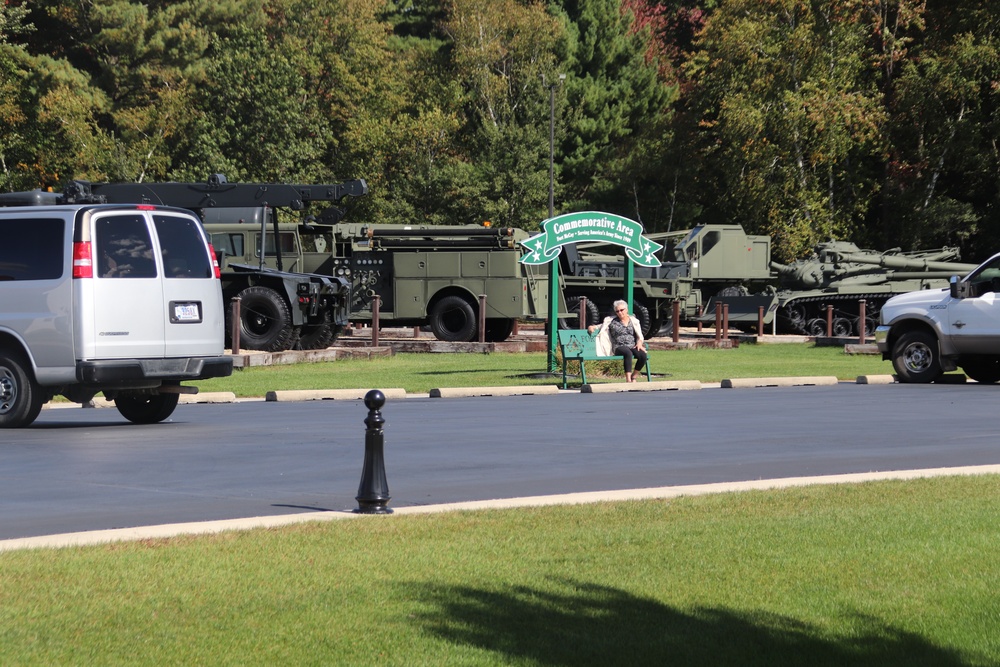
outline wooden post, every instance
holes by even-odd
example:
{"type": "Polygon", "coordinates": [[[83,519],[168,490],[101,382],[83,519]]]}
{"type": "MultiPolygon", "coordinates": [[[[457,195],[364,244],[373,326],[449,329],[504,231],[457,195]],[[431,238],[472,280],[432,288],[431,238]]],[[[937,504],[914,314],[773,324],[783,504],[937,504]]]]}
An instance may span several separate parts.
{"type": "Polygon", "coordinates": [[[486,311],[486,304],[487,294],[480,294],[479,297],[478,331],[478,339],[479,343],[485,343],[486,311]]]}
{"type": "MultiPolygon", "coordinates": [[[[675,299],[672,303],[672,341],[676,343],[679,342],[680,310],[680,302],[675,299]]],[[[701,327],[701,323],[699,320],[699,331],[701,327]]],[[[700,313],[700,306],[699,311],[700,313]]]]}

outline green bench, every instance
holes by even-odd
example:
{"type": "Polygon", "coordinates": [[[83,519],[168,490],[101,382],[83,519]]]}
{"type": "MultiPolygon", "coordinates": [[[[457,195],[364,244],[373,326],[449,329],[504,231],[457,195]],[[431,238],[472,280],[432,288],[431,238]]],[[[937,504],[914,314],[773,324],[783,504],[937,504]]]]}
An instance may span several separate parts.
{"type": "MultiPolygon", "coordinates": [[[[585,361],[623,360],[622,355],[606,356],[599,356],[596,351],[596,340],[598,333],[590,334],[586,329],[575,329],[573,330],[558,330],[558,339],[562,357],[562,388],[567,389],[567,366],[570,361],[575,361],[579,362],[582,384],[587,384],[585,369],[585,361]]],[[[650,363],[646,362],[645,373],[647,377],[647,381],[651,381],[650,363]]]]}

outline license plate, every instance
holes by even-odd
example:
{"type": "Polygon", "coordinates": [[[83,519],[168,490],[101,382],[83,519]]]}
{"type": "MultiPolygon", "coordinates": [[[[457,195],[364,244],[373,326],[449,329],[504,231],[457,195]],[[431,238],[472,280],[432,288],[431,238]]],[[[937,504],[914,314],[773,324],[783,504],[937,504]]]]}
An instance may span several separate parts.
{"type": "Polygon", "coordinates": [[[173,314],[172,321],[181,323],[196,322],[201,322],[200,305],[197,303],[173,303],[173,314]]]}

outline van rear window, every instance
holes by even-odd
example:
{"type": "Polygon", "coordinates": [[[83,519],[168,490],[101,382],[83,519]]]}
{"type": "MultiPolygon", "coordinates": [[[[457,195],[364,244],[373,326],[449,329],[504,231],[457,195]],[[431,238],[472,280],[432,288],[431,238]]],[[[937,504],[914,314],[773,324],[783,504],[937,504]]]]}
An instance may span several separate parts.
{"type": "Polygon", "coordinates": [[[5,218],[0,221],[0,281],[19,281],[61,279],[66,263],[65,240],[65,221],[57,218],[50,219],[28,218],[5,218]]]}
{"type": "Polygon", "coordinates": [[[153,278],[157,275],[149,230],[144,217],[140,215],[109,215],[99,218],[95,223],[96,255],[97,273],[101,278],[153,278]]]}
{"type": "Polygon", "coordinates": [[[154,215],[154,222],[160,243],[165,276],[179,278],[214,278],[214,270],[209,257],[206,243],[198,222],[191,218],[178,216],[154,215]]]}

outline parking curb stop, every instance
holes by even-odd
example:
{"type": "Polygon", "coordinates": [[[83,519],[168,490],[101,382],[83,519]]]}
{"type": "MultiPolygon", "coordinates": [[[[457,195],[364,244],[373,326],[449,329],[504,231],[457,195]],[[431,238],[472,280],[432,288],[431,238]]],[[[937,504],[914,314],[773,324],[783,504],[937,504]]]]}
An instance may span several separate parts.
{"type": "Polygon", "coordinates": [[[752,378],[723,379],[721,383],[721,388],[745,388],[768,387],[813,386],[826,386],[838,384],[839,380],[833,376],[817,376],[815,377],[786,377],[752,378]]]}

